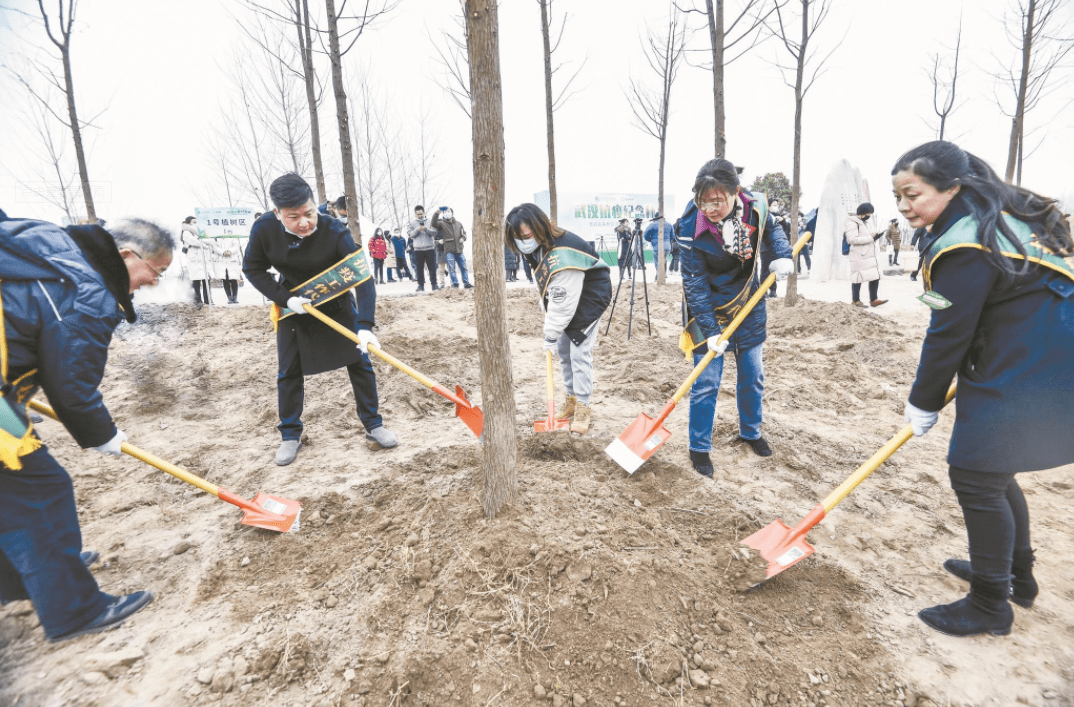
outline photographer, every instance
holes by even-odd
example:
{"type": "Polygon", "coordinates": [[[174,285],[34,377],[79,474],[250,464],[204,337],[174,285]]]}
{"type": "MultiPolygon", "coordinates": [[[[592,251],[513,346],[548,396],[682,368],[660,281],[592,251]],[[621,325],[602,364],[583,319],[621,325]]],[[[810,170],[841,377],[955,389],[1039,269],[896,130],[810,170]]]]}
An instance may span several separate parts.
{"type": "Polygon", "coordinates": [[[411,239],[414,262],[418,283],[417,292],[425,291],[425,273],[428,272],[430,283],[433,291],[438,290],[436,271],[436,253],[434,239],[434,232],[427,228],[424,208],[421,204],[414,208],[415,218],[408,226],[408,235],[411,239]]]}
{"type": "MultiPolygon", "coordinates": [[[[470,289],[474,286],[470,282],[464,252],[464,245],[466,238],[466,232],[464,227],[454,216],[452,208],[442,206],[437,213],[434,213],[429,226],[435,233],[434,238],[439,248],[443,249],[453,288],[459,288],[458,275],[456,271],[456,265],[461,273],[462,282],[465,289],[470,289]]],[[[444,283],[446,287],[446,277],[444,283]]]]}
{"type": "MultiPolygon", "coordinates": [[[[644,232],[644,239],[650,243],[654,256],[654,267],[655,265],[654,282],[658,278],[662,264],[660,261],[660,243],[658,237],[659,225],[661,216],[658,212],[644,232]]],[[[667,258],[671,253],[672,246],[673,228],[670,222],[665,219],[663,227],[664,255],[665,263],[667,258]]]]}
{"type": "Polygon", "coordinates": [[[617,267],[621,270],[629,265],[628,259],[632,233],[629,223],[629,219],[623,217],[614,231],[618,240],[618,246],[617,267]]]}

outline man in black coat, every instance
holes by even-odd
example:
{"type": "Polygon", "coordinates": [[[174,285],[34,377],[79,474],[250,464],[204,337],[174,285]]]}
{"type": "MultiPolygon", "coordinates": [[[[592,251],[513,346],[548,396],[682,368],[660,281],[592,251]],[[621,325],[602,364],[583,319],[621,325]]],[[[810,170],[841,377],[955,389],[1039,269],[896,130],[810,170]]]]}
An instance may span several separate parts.
{"type": "Polygon", "coordinates": [[[344,222],[319,214],[308,182],[293,172],[276,179],[269,188],[276,218],[260,218],[251,230],[243,270],[250,282],[279,308],[277,324],[278,370],[278,404],[282,442],[276,456],[277,465],[291,464],[301,447],[304,377],[346,366],[355,396],[358,414],[368,438],[386,449],[398,445],[397,436],[382,425],[375,375],[367,354],[369,344],[380,346],[373,332],[376,294],[372,278],[367,278],[353,288],[318,302],[318,309],[348,329],[355,331],[362,343],[357,349],[349,340],[305,312],[304,306],[312,301],[294,291],[360,250],[344,222]],[[282,275],[279,282],[268,272],[271,267],[282,275]]]}

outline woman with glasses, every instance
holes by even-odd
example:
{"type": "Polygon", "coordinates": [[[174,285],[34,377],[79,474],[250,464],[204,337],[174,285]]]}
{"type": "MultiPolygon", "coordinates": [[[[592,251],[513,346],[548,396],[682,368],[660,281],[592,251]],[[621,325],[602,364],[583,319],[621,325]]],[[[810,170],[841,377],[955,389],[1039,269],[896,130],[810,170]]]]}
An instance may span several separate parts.
{"type": "Polygon", "coordinates": [[[770,268],[782,280],[793,271],[792,251],[785,233],[769,213],[766,196],[741,189],[738,169],[727,159],[714,159],[702,165],[693,185],[694,198],[681,218],[678,238],[684,293],[689,312],[686,342],[696,365],[712,346],[717,355],[692,386],[690,393],[689,448],[692,465],[701,474],[711,478],[714,469],[710,456],[715,410],[723,366],[723,352],[730,347],[735,353],[737,365],[737,397],[740,437],[759,457],[771,456],[772,450],[761,434],[763,385],[762,345],[766,337],[766,302],[762,298],[727,341],[718,342],[719,335],[759,287],[759,252],[762,240],[775,256],[770,268]]]}

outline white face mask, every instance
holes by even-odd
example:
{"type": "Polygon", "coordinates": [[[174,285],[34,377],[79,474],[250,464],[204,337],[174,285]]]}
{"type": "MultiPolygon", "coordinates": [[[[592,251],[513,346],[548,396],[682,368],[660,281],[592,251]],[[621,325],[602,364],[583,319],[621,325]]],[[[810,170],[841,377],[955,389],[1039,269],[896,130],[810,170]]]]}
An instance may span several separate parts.
{"type": "Polygon", "coordinates": [[[516,246],[523,254],[530,254],[537,250],[538,246],[538,242],[535,238],[521,239],[515,239],[516,246]]]}
{"type": "Polygon", "coordinates": [[[448,220],[452,220],[453,218],[453,211],[449,209],[448,210],[444,212],[444,218],[448,220]]]}

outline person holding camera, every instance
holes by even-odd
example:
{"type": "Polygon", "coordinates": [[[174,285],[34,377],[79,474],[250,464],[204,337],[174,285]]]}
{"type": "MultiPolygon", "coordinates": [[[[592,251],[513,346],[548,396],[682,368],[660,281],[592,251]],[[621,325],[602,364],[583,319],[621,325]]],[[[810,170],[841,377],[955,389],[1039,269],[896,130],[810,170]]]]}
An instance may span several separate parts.
{"type": "Polygon", "coordinates": [[[594,373],[592,355],[601,316],[610,303],[612,294],[609,268],[590,244],[578,236],[555,226],[536,204],[526,203],[515,207],[507,214],[505,236],[507,247],[530,263],[536,277],[541,308],[544,312],[544,349],[558,354],[561,362],[563,379],[566,390],[566,402],[555,417],[560,420],[570,420],[570,432],[581,435],[588,433],[591,423],[590,402],[593,390],[594,373]]]}
{"type": "Polygon", "coordinates": [[[618,249],[617,266],[620,270],[622,278],[622,270],[629,267],[629,260],[632,231],[628,218],[622,218],[615,230],[615,232],[618,242],[618,249]]]}
{"type": "Polygon", "coordinates": [[[711,347],[716,356],[690,388],[689,451],[692,464],[699,474],[712,478],[714,470],[710,457],[714,418],[724,360],[723,354],[729,346],[735,353],[737,365],[737,400],[740,438],[759,456],[768,457],[773,452],[761,433],[764,385],[762,345],[766,338],[767,317],[764,297],[750,312],[728,340],[719,342],[719,336],[759,287],[759,248],[764,241],[775,256],[770,266],[780,280],[793,272],[792,251],[784,232],[769,212],[765,195],[751,193],[741,188],[737,168],[728,160],[720,158],[705,163],[696,176],[693,188],[694,197],[681,218],[679,244],[681,248],[683,289],[691,321],[687,328],[695,366],[711,347]]]}
{"type": "Polygon", "coordinates": [[[436,232],[434,237],[439,247],[443,248],[453,288],[459,288],[458,276],[456,272],[456,264],[461,274],[461,278],[465,289],[472,289],[473,285],[469,281],[465,256],[463,251],[466,238],[466,234],[464,226],[454,218],[453,210],[448,207],[442,206],[433,216],[430,223],[430,228],[436,232]]]}
{"type": "Polygon", "coordinates": [[[436,275],[436,245],[434,241],[435,231],[429,229],[426,223],[425,212],[422,204],[414,207],[415,219],[411,221],[408,227],[408,233],[411,243],[410,248],[412,252],[418,283],[417,292],[423,292],[425,288],[425,274],[427,271],[432,290],[435,291],[439,289],[436,275]]]}

